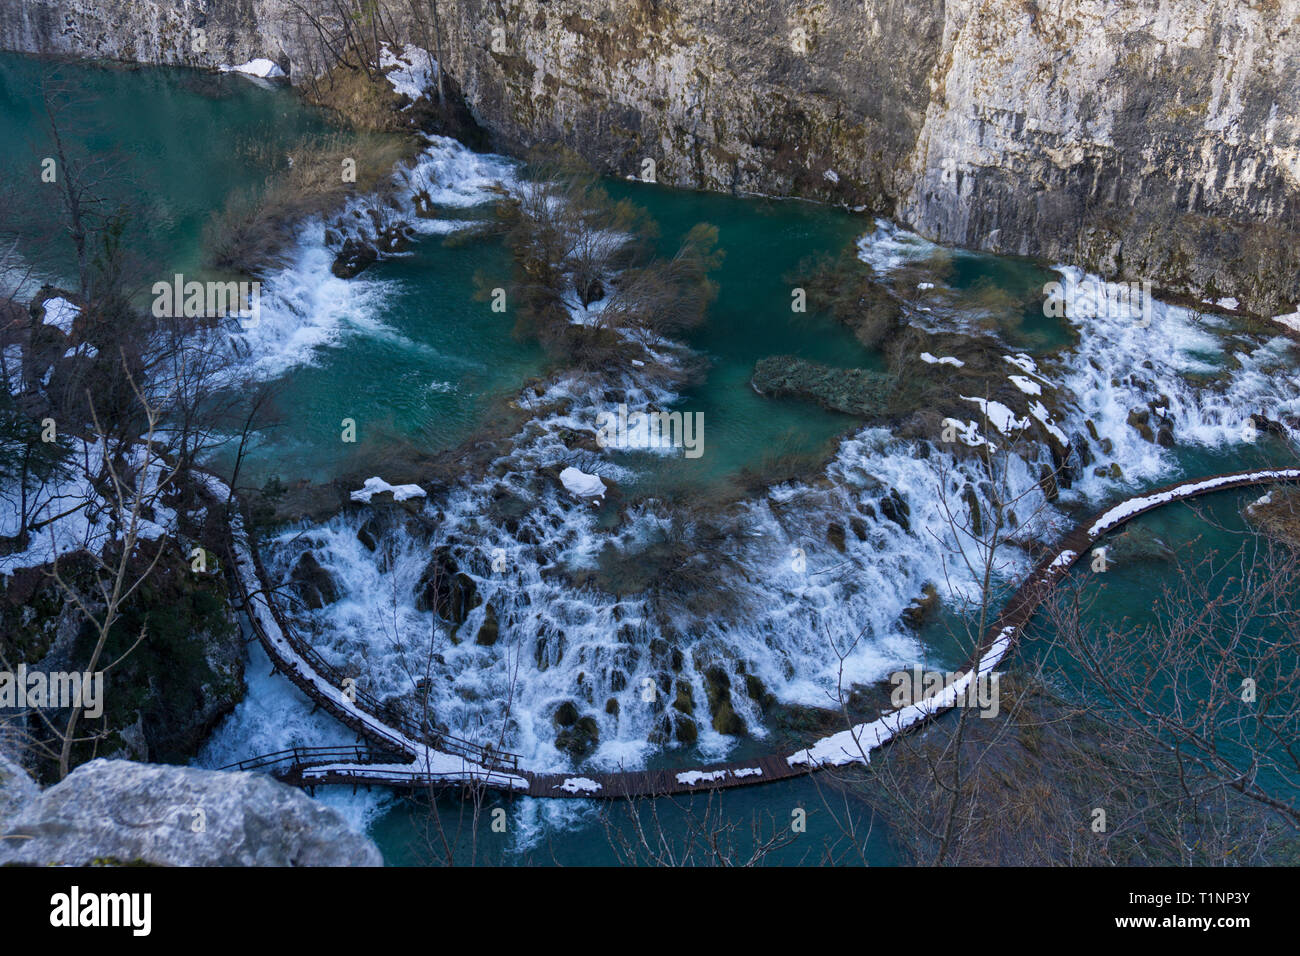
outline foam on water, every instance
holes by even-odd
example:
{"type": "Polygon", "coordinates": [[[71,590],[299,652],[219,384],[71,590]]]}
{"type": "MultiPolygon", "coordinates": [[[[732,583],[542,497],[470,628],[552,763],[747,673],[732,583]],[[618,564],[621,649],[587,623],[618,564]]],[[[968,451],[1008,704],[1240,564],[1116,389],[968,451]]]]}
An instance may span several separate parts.
{"type": "MultiPolygon", "coordinates": [[[[292,684],[274,671],[261,645],[250,639],[245,667],[246,695],[236,709],[208,738],[194,763],[198,766],[214,770],[254,755],[288,749],[295,746],[352,746],[356,744],[355,734],[324,712],[315,709],[314,704],[292,684]]],[[[393,795],[384,791],[361,791],[354,795],[347,790],[326,788],[318,793],[318,799],[340,811],[353,829],[360,833],[394,801],[393,795]]]]}
{"type": "Polygon", "coordinates": [[[901,228],[891,221],[877,218],[875,231],[861,238],[857,244],[859,259],[868,264],[879,274],[886,274],[906,264],[924,262],[943,248],[914,233],[901,228]]]}
{"type": "MultiPolygon", "coordinates": [[[[493,740],[504,722],[506,698],[512,701],[506,744],[538,767],[558,769],[569,763],[554,747],[554,707],[570,699],[599,722],[601,743],[591,762],[604,767],[641,763],[658,747],[647,742],[659,716],[640,701],[640,690],[667,670],[652,648],[660,639],[681,650],[679,679],[692,685],[701,756],[721,756],[732,742],[709,727],[704,671],[720,665],[730,678],[733,705],[757,736],[764,735],[760,712],[741,690],[748,672],[786,703],[827,705],[841,669],[827,635],[843,649],[862,633],[842,665],[845,683],[868,682],[918,659],[924,652],[898,618],[928,582],[949,602],[977,598],[976,583],[956,555],[947,509],[967,521],[961,490],[969,482],[983,498],[981,470],[936,448],[921,457],[917,443],[899,441],[883,429],[866,429],[844,442],[828,471],[829,484],[783,486],[720,517],[726,559],[735,566],[724,600],[702,619],[658,607],[643,593],[621,598],[575,583],[612,551],[632,558],[667,536],[694,533],[675,525],[672,506],[653,502],[632,508],[616,531],[602,531],[591,508],[535,477],[545,467],[569,464],[616,480],[628,467],[594,452],[572,452],[557,436],[561,430],[595,431],[592,410],[573,404],[581,389],[572,381],[556,383],[538,399],[539,415],[485,480],[453,489],[438,518],[441,535],[486,602],[468,614],[457,645],[431,612],[416,612],[413,595],[429,550],[398,531],[384,544],[393,557],[381,566],[355,539],[364,515],[339,516],[322,527],[284,533],[271,564],[283,578],[302,550],[310,547],[344,586],[343,600],[304,618],[337,662],[358,667],[363,686],[384,696],[409,692],[413,663],[428,634],[437,634],[439,660],[432,685],[436,717],[458,733],[493,740]],[[507,493],[539,503],[511,534],[487,518],[493,499],[507,493]],[[503,637],[494,648],[472,643],[489,603],[496,609],[503,637]],[[885,515],[881,502],[893,492],[908,506],[910,532],[885,515]],[[848,526],[843,554],[827,542],[830,523],[848,526]],[[618,715],[604,713],[608,698],[619,701],[618,715]]],[[[1217,446],[1239,439],[1243,407],[1297,410],[1300,382],[1273,369],[1283,343],[1242,344],[1241,366],[1219,394],[1193,390],[1180,376],[1209,370],[1218,339],[1184,310],[1159,305],[1149,329],[1091,317],[1079,319],[1080,345],[1034,372],[1075,396],[1062,401],[1065,431],[1090,444],[1099,462],[1118,461],[1128,482],[1171,475],[1173,457],[1127,425],[1128,410],[1156,394],[1167,395],[1178,441],[1217,446]],[[1109,456],[1085,432],[1088,417],[1113,445],[1109,456]]],[[[1007,480],[1024,513],[1042,511],[1050,529],[1064,530],[1067,522],[1035,491],[1036,468],[1012,456],[1007,480]]],[[[672,394],[630,379],[615,388],[632,407],[671,404],[672,394]]],[[[1066,498],[1098,500],[1115,487],[1087,470],[1066,498]]],[[[1002,574],[1013,579],[1029,568],[1026,554],[1011,551],[1002,574]]]]}
{"type": "MultiPolygon", "coordinates": [[[[397,292],[396,281],[363,274],[351,279],[339,279],[331,270],[338,248],[351,232],[363,234],[368,198],[353,198],[330,220],[313,216],[300,224],[297,240],[284,256],[284,263],[263,280],[259,321],[231,335],[232,346],[246,359],[252,371],[260,377],[275,378],[295,366],[314,362],[317,350],[336,343],[348,333],[387,338],[411,349],[430,348],[400,336],[380,319],[385,305],[397,292]],[[328,229],[340,234],[332,245],[326,242],[328,229]]],[[[394,217],[422,235],[443,235],[474,227],[474,220],[421,218],[417,213],[417,193],[437,206],[462,210],[489,203],[518,184],[515,162],[500,156],[475,153],[448,137],[429,136],[427,146],[410,167],[399,168],[392,177],[396,186],[394,217]]]]}
{"type": "MultiPolygon", "coordinates": [[[[1070,397],[1067,426],[1076,442],[1086,442],[1100,463],[1118,462],[1125,477],[1119,482],[1097,476],[1090,467],[1074,490],[1094,501],[1140,482],[1168,478],[1177,466],[1172,452],[1144,439],[1128,422],[1130,411],[1145,409],[1151,401],[1164,406],[1177,443],[1218,449],[1242,444],[1248,416],[1258,414],[1284,424],[1300,415],[1300,374],[1285,355],[1291,341],[1285,337],[1253,338],[1229,332],[1228,320],[1156,301],[1148,323],[1096,309],[1070,319],[1080,333],[1080,344],[1048,367],[1070,397]],[[1099,438],[1093,440],[1085,421],[1092,420],[1099,438]],[[1102,440],[1109,440],[1113,451],[1105,452],[1102,440]],[[1193,384],[1187,376],[1203,377],[1193,384]]],[[[1081,286],[1100,280],[1069,267],[1060,267],[1061,273],[1081,286]]],[[[1150,427],[1157,428],[1161,422],[1153,414],[1150,427]]]]}
{"type": "MultiPolygon", "coordinates": [[[[586,450],[565,436],[596,432],[597,397],[613,393],[632,410],[671,407],[677,396],[659,382],[681,353],[671,342],[646,345],[634,369],[598,383],[573,375],[524,392],[518,403],[535,415],[481,480],[464,480],[424,509],[437,533],[429,540],[410,534],[402,521],[390,522],[373,554],[357,538],[371,511],[343,513],[320,525],[284,530],[265,550],[271,576],[285,582],[301,553],[309,548],[340,585],[342,599],[317,611],[290,609],[299,627],[328,659],[356,674],[360,688],[383,697],[410,699],[427,669],[432,712],[453,734],[503,744],[537,770],[569,770],[572,761],[555,748],[555,707],[568,700],[598,723],[600,743],[588,764],[602,768],[641,766],[665,745],[649,742],[677,688],[675,684],[650,707],[640,695],[665,675],[691,687],[700,761],[723,757],[735,741],[711,729],[706,672],[719,667],[730,682],[732,704],[755,737],[767,734],[760,709],[744,690],[751,675],[785,704],[829,705],[837,682],[867,684],[928,654],[899,618],[929,583],[951,607],[979,599],[979,583],[957,553],[958,525],[968,522],[966,485],[986,504],[989,478],[973,460],[872,427],[844,440],[822,481],[787,484],[707,518],[662,500],[637,504],[609,531],[591,504],[573,499],[552,476],[568,465],[615,483],[634,477],[635,456],[586,450]],[[611,561],[633,564],[681,542],[681,576],[726,574],[708,610],[632,588],[621,597],[595,586],[611,561]],[[483,598],[457,632],[414,603],[416,590],[434,547],[446,545],[483,598]],[[530,505],[510,529],[493,516],[496,504],[514,497],[530,505]],[[473,642],[491,605],[501,638],[486,648],[473,642]],[[844,533],[842,553],[827,534],[833,523],[844,533]]],[[[1176,460],[1128,424],[1129,412],[1154,400],[1166,408],[1178,443],[1223,448],[1241,441],[1244,417],[1254,411],[1279,420],[1300,415],[1300,376],[1284,362],[1285,339],[1255,340],[1227,334],[1224,320],[1157,303],[1148,326],[1115,317],[1073,314],[1079,345],[1038,362],[1008,349],[1007,376],[1022,373],[1025,407],[1007,415],[1005,431],[1026,412],[1050,420],[1029,382],[1054,397],[1055,428],[1089,450],[1097,465],[1120,464],[1119,482],[1083,468],[1062,503],[1095,503],[1136,482],[1173,477],[1176,460]],[[1222,372],[1225,348],[1234,352],[1231,371],[1211,386],[1186,377],[1222,372]]],[[[278,689],[258,684],[211,747],[232,758],[294,742],[329,743],[342,732],[323,716],[306,722],[282,701],[285,682],[278,689]],[[254,707],[283,710],[257,718],[254,707]]],[[[1021,515],[1040,514],[1042,524],[1019,535],[1048,539],[1070,523],[1037,489],[1038,468],[1051,459],[1042,446],[1032,462],[1009,456],[1005,481],[1021,515]]],[[[861,252],[880,272],[928,257],[937,248],[882,223],[861,252]]],[[[469,203],[466,181],[507,175],[511,169],[443,145],[429,164],[442,175],[464,172],[446,188],[469,203]]],[[[519,846],[531,846],[547,828],[571,823],[585,813],[574,804],[519,802],[519,846]]],[[[1002,581],[1015,581],[1030,569],[1029,553],[1012,547],[1000,553],[1002,581]]]]}
{"type": "MultiPolygon", "coordinates": [[[[579,582],[612,553],[630,562],[669,539],[693,540],[698,518],[682,524],[669,503],[652,502],[632,507],[614,532],[599,529],[596,512],[538,473],[565,463],[616,480],[627,469],[594,452],[571,452],[561,433],[596,429],[592,409],[573,405],[579,382],[556,382],[538,398],[539,413],[485,479],[452,489],[444,502],[427,508],[439,528],[435,540],[417,542],[399,523],[384,533],[378,561],[357,539],[368,513],[341,514],[323,525],[283,531],[267,552],[271,575],[285,581],[302,552],[309,549],[340,583],[343,599],[316,612],[294,611],[302,629],[332,662],[356,673],[360,687],[379,696],[406,696],[424,673],[432,634],[431,703],[437,720],[456,734],[494,742],[505,727],[505,745],[539,769],[566,769],[570,760],[556,749],[553,715],[558,704],[571,699],[600,725],[600,745],[590,762],[604,768],[641,765],[659,746],[648,742],[663,712],[642,700],[643,688],[667,675],[691,686],[701,759],[721,758],[735,741],[712,730],[705,672],[720,667],[731,684],[731,703],[756,737],[767,734],[757,705],[744,691],[750,674],[785,702],[828,707],[840,676],[848,684],[872,681],[923,656],[923,649],[899,621],[904,608],[930,583],[949,601],[971,598],[977,585],[951,551],[955,544],[944,507],[964,516],[961,488],[982,479],[975,467],[936,451],[926,459],[882,429],[867,429],[841,447],[825,486],[786,485],[717,517],[722,560],[734,566],[708,616],[700,617],[639,592],[621,598],[579,582]],[[417,611],[414,596],[433,547],[446,544],[484,599],[455,634],[430,611],[417,611]],[[508,495],[537,502],[512,531],[487,518],[494,501],[508,495]],[[473,643],[491,604],[503,635],[492,648],[473,643]],[[885,512],[890,494],[910,509],[911,534],[885,512]],[[827,541],[831,523],[847,529],[843,554],[827,541]],[[618,702],[617,715],[605,712],[610,698],[618,702]],[[671,648],[680,652],[674,671],[671,648]]],[[[669,405],[673,394],[630,376],[617,388],[631,408],[669,405]]],[[[1034,488],[1030,467],[1013,458],[1010,479],[1020,492],[1034,488]]]]}

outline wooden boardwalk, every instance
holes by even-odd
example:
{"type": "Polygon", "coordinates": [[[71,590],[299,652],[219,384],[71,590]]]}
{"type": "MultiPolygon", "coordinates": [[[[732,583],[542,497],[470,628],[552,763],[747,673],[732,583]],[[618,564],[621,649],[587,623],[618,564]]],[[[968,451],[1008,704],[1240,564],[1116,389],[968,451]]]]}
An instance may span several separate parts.
{"type": "MultiPolygon", "coordinates": [[[[315,702],[357,732],[366,745],[353,748],[301,748],[255,757],[223,769],[266,770],[288,783],[311,788],[320,785],[381,786],[410,789],[478,785],[536,797],[608,799],[682,794],[768,783],[851,762],[861,762],[863,754],[892,737],[915,729],[952,707],[936,701],[884,712],[879,719],[847,730],[849,747],[836,742],[843,734],[827,738],[804,751],[688,768],[557,774],[533,772],[519,766],[519,757],[413,726],[391,714],[379,700],[339,689],[340,675],[299,639],[276,607],[260,559],[244,535],[242,522],[235,535],[232,576],[257,636],[278,669],[315,702]]],[[[1016,638],[1060,577],[1093,548],[1101,537],[1143,514],[1169,503],[1229,489],[1282,482],[1300,482],[1300,469],[1258,469],[1181,482],[1125,500],[1089,518],[1063,537],[1013,594],[958,675],[991,671],[1010,653],[1016,638]]]]}

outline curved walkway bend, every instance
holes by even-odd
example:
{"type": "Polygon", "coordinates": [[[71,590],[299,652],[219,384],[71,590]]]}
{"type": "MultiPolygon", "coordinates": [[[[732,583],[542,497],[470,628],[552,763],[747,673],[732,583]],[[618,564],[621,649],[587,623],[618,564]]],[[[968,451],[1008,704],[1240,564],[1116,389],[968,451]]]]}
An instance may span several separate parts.
{"type": "Polygon", "coordinates": [[[669,795],[758,784],[799,776],[828,767],[865,762],[872,750],[953,707],[977,675],[995,669],[1012,649],[1015,640],[1057,581],[1106,534],[1138,516],[1166,504],[1229,489],[1280,482],[1300,482],[1300,469],[1257,469],[1185,481],[1125,500],[1078,525],[1015,591],[955,681],[938,695],[820,740],[797,752],[686,769],[546,774],[519,768],[517,757],[443,735],[430,735],[384,716],[379,701],[340,689],[337,673],[295,635],[272,601],[267,579],[239,516],[232,521],[233,577],[257,637],[278,669],[317,703],[368,741],[368,748],[301,748],[252,758],[226,769],[267,769],[286,782],[306,787],[341,784],[420,788],[474,783],[536,797],[610,798],[669,795]]]}

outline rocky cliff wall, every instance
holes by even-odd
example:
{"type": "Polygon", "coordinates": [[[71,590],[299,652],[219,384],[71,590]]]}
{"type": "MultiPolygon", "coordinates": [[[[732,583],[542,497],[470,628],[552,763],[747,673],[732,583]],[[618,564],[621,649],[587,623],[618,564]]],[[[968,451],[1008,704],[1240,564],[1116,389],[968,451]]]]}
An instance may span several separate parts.
{"type": "MultiPolygon", "coordinates": [[[[1203,296],[1235,295],[1261,314],[1293,310],[1300,294],[1300,0],[476,0],[437,0],[442,58],[479,120],[506,149],[562,140],[620,175],[642,175],[650,159],[657,181],[675,185],[811,197],[890,214],[930,238],[976,248],[1075,261],[1112,277],[1151,278],[1160,286],[1203,296]]],[[[210,66],[268,55],[300,79],[324,63],[318,26],[329,22],[328,4],[314,0],[0,0],[0,46],[11,49],[210,66]],[[205,49],[192,49],[195,28],[205,30],[205,49]]],[[[432,45],[432,3],[383,0],[383,23],[397,38],[432,45]]]]}

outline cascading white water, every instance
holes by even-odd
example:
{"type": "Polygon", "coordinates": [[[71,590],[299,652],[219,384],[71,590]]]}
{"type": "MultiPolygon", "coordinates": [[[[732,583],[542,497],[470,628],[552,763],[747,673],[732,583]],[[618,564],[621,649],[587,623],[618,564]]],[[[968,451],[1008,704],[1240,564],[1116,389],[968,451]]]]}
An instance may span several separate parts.
{"type": "MultiPolygon", "coordinates": [[[[515,750],[535,769],[567,769],[571,759],[556,748],[555,708],[569,700],[599,725],[599,745],[588,761],[601,768],[642,765],[669,743],[649,742],[677,686],[661,687],[662,677],[690,685],[701,760],[723,757],[735,741],[711,728],[706,671],[720,666],[729,679],[731,704],[752,735],[766,735],[761,709],[744,690],[750,675],[784,703],[827,706],[841,674],[832,641],[842,648],[863,633],[842,665],[845,684],[868,683],[927,654],[899,616],[929,583],[948,604],[978,597],[978,584],[956,556],[949,512],[962,524],[970,518],[961,492],[969,482],[984,503],[987,476],[970,457],[868,427],[843,442],[821,481],[782,485],[717,515],[726,579],[709,615],[693,615],[645,592],[619,598],[581,580],[612,552],[635,556],[669,539],[692,541],[672,502],[637,503],[610,530],[590,504],[570,497],[542,470],[571,465],[618,482],[632,477],[630,459],[571,448],[565,433],[593,433],[609,392],[632,409],[669,408],[678,396],[656,383],[656,372],[676,361],[676,346],[660,343],[644,352],[643,365],[598,388],[577,377],[561,378],[518,399],[534,416],[480,479],[466,479],[424,509],[431,530],[413,536],[401,520],[388,522],[373,553],[357,537],[374,509],[360,508],[315,526],[283,530],[264,555],[272,576],[286,582],[301,554],[309,549],[339,585],[342,598],[315,611],[292,610],[304,634],[334,663],[356,674],[360,687],[382,697],[409,696],[428,668],[430,709],[451,733],[515,750]],[[435,546],[447,547],[482,599],[457,630],[415,606],[419,581],[435,546]],[[493,504],[507,494],[529,504],[512,529],[493,517],[493,504]],[[500,638],[489,647],[474,642],[491,606],[499,622],[500,638]],[[906,528],[881,503],[892,494],[907,505],[906,528]],[[827,539],[831,523],[844,529],[842,552],[827,539]]],[[[1036,487],[1041,462],[1009,458],[1006,482],[1026,513],[1042,510],[1039,538],[1067,528],[1064,506],[1097,503],[1123,485],[1173,476],[1174,454],[1143,438],[1127,421],[1130,411],[1158,398],[1181,445],[1226,446],[1241,440],[1244,417],[1253,412],[1277,419],[1300,414],[1300,376],[1285,366],[1286,339],[1252,340],[1227,334],[1226,321],[1156,302],[1149,325],[1073,311],[1078,345],[1036,362],[1009,349],[1007,371],[1052,392],[1058,427],[1095,459],[1051,508],[1036,487]],[[1222,370],[1226,348],[1237,353],[1219,388],[1194,387],[1183,376],[1222,370]],[[1122,469],[1118,479],[1095,474],[1112,461],[1122,469]]],[[[351,280],[333,297],[322,227],[313,226],[293,264],[269,284],[272,307],[264,307],[265,354],[299,362],[339,316],[363,326],[381,287],[351,280]]],[[[507,161],[472,154],[450,141],[437,141],[420,164],[440,203],[466,205],[483,200],[491,184],[514,176],[507,161]]],[[[335,742],[325,720],[255,720],[251,701],[223,729],[205,755],[207,762],[297,743],[335,742]]],[[[935,247],[886,223],[859,246],[880,272],[922,261],[935,247]]],[[[1001,574],[1014,580],[1030,566],[1027,551],[1003,551],[1001,574]]],[[[1030,414],[1034,387],[1021,385],[1026,405],[1015,414],[1030,414]]]]}

